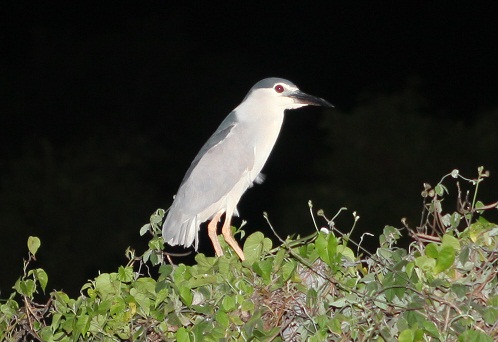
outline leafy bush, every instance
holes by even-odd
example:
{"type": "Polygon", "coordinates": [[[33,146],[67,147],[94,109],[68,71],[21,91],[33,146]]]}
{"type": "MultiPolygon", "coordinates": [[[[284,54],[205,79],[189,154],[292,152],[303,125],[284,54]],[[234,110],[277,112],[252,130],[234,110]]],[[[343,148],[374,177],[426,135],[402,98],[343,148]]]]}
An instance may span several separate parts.
{"type": "MultiPolygon", "coordinates": [[[[165,212],[159,208],[151,217],[150,223],[141,228],[141,234],[151,233],[149,249],[139,257],[132,249],[127,251],[129,262],[113,273],[103,273],[82,286],[80,296],[74,300],[61,291],[51,291],[45,304],[36,300],[46,289],[48,277],[43,269],[30,267],[41,244],[38,238],[32,236],[28,241],[29,256],[23,267],[23,274],[13,287],[15,291],[1,304],[0,339],[8,341],[26,340],[61,341],[118,341],[122,340],[173,341],[209,341],[232,340],[273,341],[373,341],[492,341],[498,339],[498,226],[487,221],[481,214],[497,207],[497,203],[485,205],[477,200],[477,189],[488,174],[480,167],[477,179],[466,179],[456,170],[445,176],[435,187],[425,184],[422,193],[424,208],[420,226],[413,228],[406,224],[400,230],[387,225],[379,239],[379,246],[374,254],[369,254],[363,247],[338,230],[333,219],[327,219],[321,210],[317,213],[327,224],[308,237],[280,239],[281,245],[274,248],[270,239],[258,232],[246,237],[244,250],[247,260],[243,262],[221,241],[226,254],[218,258],[198,254],[193,266],[168,264],[159,229],[165,212]],[[455,178],[457,209],[453,213],[443,209],[450,199],[447,185],[442,183],[455,178]],[[413,240],[407,249],[396,246],[401,234],[408,234],[413,240]],[[151,264],[159,267],[159,276],[155,280],[148,272],[151,264]]],[[[360,218],[355,213],[354,223],[360,218]]]]}

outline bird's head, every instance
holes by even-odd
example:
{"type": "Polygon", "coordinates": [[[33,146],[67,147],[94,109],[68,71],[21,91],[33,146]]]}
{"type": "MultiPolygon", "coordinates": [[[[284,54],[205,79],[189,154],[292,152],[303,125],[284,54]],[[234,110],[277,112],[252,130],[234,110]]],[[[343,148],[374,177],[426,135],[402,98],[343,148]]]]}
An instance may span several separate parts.
{"type": "Polygon", "coordinates": [[[293,82],[280,78],[266,78],[256,83],[250,90],[243,102],[252,106],[261,106],[261,108],[273,108],[277,110],[296,109],[308,105],[330,107],[334,107],[328,101],[302,92],[293,82]]]}

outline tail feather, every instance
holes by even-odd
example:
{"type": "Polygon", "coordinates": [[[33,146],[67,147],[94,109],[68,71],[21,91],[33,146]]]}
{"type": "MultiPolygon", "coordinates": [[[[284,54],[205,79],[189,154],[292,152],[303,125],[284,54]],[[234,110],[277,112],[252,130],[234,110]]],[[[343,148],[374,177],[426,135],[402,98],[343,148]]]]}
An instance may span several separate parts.
{"type": "Polygon", "coordinates": [[[187,248],[193,244],[196,251],[198,248],[198,236],[199,224],[197,216],[189,217],[170,209],[162,228],[162,234],[164,241],[170,245],[182,245],[187,248]]]}

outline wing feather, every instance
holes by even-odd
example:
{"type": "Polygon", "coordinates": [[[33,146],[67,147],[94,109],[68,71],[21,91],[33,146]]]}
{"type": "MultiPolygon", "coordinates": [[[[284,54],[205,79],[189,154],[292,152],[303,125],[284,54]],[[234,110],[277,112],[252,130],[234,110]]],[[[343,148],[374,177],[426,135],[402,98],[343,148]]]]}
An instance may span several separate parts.
{"type": "Polygon", "coordinates": [[[247,131],[237,119],[233,111],[222,123],[216,131],[208,140],[201,149],[190,166],[183,180],[163,226],[163,236],[165,241],[172,245],[181,244],[189,247],[195,239],[195,248],[198,244],[197,233],[199,228],[198,215],[202,213],[204,217],[215,214],[220,208],[215,208],[216,212],[208,213],[209,207],[218,202],[232,190],[241,179],[246,178],[249,186],[252,182],[248,174],[254,167],[254,149],[248,142],[247,131]]]}

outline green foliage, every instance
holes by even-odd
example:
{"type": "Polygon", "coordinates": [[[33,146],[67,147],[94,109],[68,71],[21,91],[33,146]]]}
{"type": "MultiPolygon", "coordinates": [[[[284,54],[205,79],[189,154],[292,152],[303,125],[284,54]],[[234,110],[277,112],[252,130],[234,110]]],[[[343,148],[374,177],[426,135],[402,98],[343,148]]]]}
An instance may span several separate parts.
{"type": "Polygon", "coordinates": [[[14,292],[0,304],[0,340],[13,341],[28,339],[47,341],[118,341],[122,340],[181,341],[209,341],[232,340],[273,341],[492,341],[498,339],[498,287],[497,270],[498,227],[484,219],[480,214],[496,208],[496,203],[488,205],[458,197],[459,209],[452,213],[445,213],[442,202],[450,194],[442,182],[451,176],[469,182],[476,192],[478,184],[488,175],[480,168],[477,179],[464,179],[456,170],[446,176],[433,188],[427,184],[423,187],[424,213],[419,227],[403,227],[413,239],[408,250],[396,246],[404,230],[386,226],[379,238],[380,245],[375,254],[370,254],[335,228],[333,220],[327,220],[328,228],[307,237],[282,240],[280,246],[273,248],[271,240],[258,231],[246,238],[243,250],[248,259],[242,263],[220,237],[226,255],[218,258],[198,254],[192,266],[166,264],[167,257],[160,235],[160,225],[165,213],[161,208],[151,216],[150,223],[140,229],[142,235],[151,234],[149,249],[138,257],[131,248],[127,252],[130,261],[115,272],[101,274],[82,286],[79,297],[74,299],[61,291],[52,291],[45,305],[38,303],[34,297],[47,287],[48,277],[43,269],[30,267],[41,244],[38,238],[30,237],[28,241],[28,260],[24,262],[23,274],[13,287],[14,292]],[[160,265],[157,279],[140,273],[148,269],[148,264],[160,265]]]}

